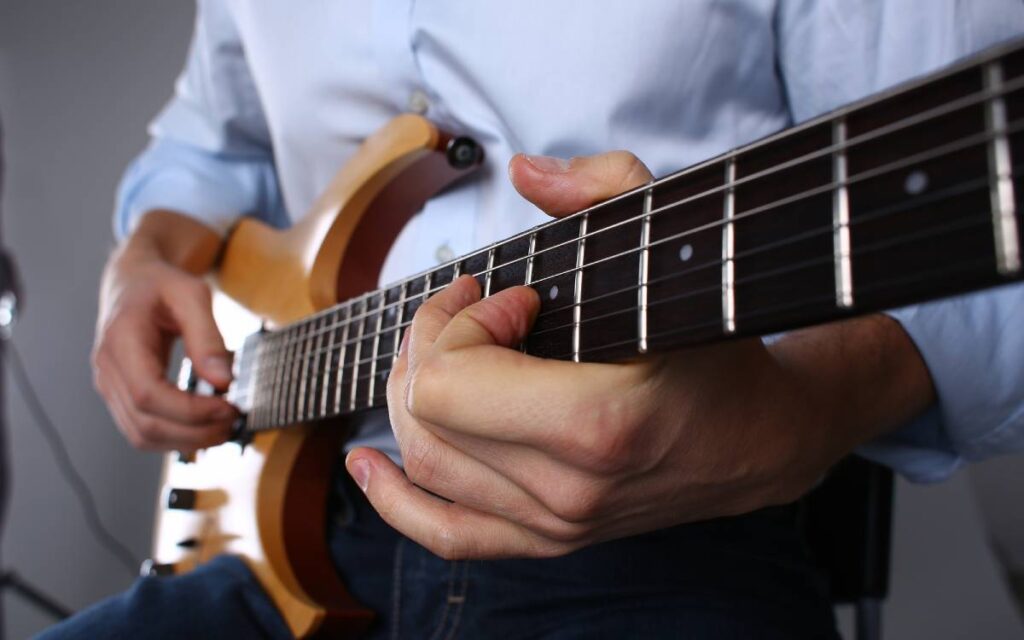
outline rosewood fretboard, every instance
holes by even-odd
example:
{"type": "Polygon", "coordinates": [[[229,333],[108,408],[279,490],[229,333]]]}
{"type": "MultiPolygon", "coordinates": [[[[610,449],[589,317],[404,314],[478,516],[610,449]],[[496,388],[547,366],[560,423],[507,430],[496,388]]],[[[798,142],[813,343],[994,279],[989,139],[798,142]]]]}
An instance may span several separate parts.
{"type": "Polygon", "coordinates": [[[861,102],[675,174],[564,219],[550,222],[395,284],[348,301],[289,327],[252,335],[236,359],[239,374],[228,397],[247,413],[247,428],[259,430],[318,420],[384,405],[386,383],[402,333],[423,301],[463,273],[477,277],[486,297],[518,284],[535,288],[542,301],[540,314],[523,350],[539,357],[606,362],[739,336],[760,335],[1009,282],[1021,278],[1024,141],[1024,42],[985,53],[946,71],[861,102]]]}

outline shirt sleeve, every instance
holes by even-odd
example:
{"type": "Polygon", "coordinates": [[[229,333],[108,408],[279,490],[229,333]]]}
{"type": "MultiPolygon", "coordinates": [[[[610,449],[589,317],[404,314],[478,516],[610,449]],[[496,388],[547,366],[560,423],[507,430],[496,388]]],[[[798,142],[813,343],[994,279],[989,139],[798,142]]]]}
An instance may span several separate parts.
{"type": "Polygon", "coordinates": [[[222,0],[202,0],[198,1],[195,28],[185,68],[177,80],[173,97],[150,125],[151,143],[127,168],[118,189],[114,218],[114,233],[120,238],[126,236],[144,213],[158,208],[181,212],[223,232],[241,215],[255,215],[281,227],[286,219],[275,171],[269,133],[255,84],[248,68],[242,41],[222,0]]]}
{"type": "MultiPolygon", "coordinates": [[[[924,482],[943,480],[966,462],[1024,449],[1024,337],[1019,330],[1024,313],[1024,286],[1015,285],[889,312],[903,327],[915,343],[929,369],[938,395],[938,403],[915,421],[859,449],[860,454],[890,466],[912,480],[924,482]]],[[[837,0],[780,0],[777,18],[778,62],[794,121],[805,120],[915,76],[929,72],[990,45],[1024,33],[1024,4],[1018,0],[875,0],[853,4],[837,0]]]]}

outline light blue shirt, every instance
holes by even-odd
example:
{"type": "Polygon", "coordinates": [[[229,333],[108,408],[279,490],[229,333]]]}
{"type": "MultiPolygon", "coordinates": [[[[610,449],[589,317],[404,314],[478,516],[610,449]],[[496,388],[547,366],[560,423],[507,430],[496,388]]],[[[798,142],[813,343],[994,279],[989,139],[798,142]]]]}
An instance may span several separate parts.
{"type": "MultiPolygon", "coordinates": [[[[506,177],[505,164],[516,151],[565,157],[629,148],[659,176],[687,166],[944,64],[1003,39],[1024,33],[1024,4],[1019,0],[684,0],[578,0],[520,0],[513,2],[374,0],[289,1],[199,0],[194,41],[173,98],[151,125],[152,143],[128,169],[120,188],[114,227],[122,237],[145,211],[158,208],[181,211],[224,231],[239,215],[255,215],[281,227],[302,215],[363,138],[403,111],[420,111],[444,128],[474,136],[487,150],[482,177],[429,202],[398,238],[385,265],[382,285],[543,221],[545,217],[515,193],[506,177]]],[[[919,420],[862,450],[916,480],[942,479],[966,461],[1024,448],[1024,287],[1010,287],[895,312],[926,360],[939,393],[939,405],[919,420]]],[[[396,450],[385,423],[379,420],[361,428],[360,443],[396,450]]]]}

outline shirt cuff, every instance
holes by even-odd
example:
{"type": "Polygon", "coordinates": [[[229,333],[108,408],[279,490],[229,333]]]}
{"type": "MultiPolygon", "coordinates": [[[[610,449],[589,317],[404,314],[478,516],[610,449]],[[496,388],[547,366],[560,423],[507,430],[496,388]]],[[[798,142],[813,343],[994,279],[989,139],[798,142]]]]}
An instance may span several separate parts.
{"type": "Polygon", "coordinates": [[[159,140],[152,143],[128,168],[119,186],[114,218],[114,232],[119,239],[127,236],[146,212],[159,209],[175,211],[191,217],[224,234],[241,215],[254,215],[275,226],[286,226],[287,221],[272,162],[208,152],[168,140],[159,140]]]}
{"type": "Polygon", "coordinates": [[[945,479],[967,462],[1024,449],[1024,333],[1019,330],[1020,317],[1024,317],[1024,286],[1006,286],[947,300],[891,311],[887,314],[899,321],[920,352],[930,372],[938,397],[936,405],[913,422],[860,448],[858,453],[893,468],[912,481],[931,482],[945,479]]]}

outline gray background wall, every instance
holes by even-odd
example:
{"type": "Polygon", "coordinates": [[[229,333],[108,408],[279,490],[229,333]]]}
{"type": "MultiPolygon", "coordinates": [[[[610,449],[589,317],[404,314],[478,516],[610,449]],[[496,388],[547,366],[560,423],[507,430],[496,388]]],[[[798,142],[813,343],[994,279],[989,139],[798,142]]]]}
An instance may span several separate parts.
{"type": "MultiPolygon", "coordinates": [[[[124,443],[92,389],[88,357],[95,314],[95,293],[101,266],[112,244],[109,219],[113,190],[123,166],[145,142],[144,125],[166,99],[187,47],[193,9],[191,3],[150,0],[0,0],[0,107],[7,127],[8,188],[4,198],[4,234],[20,261],[29,300],[15,339],[40,393],[99,502],[101,516],[140,558],[147,554],[160,458],[132,450],[124,443]]],[[[1024,465],[1020,457],[989,463],[946,484],[930,487],[898,486],[894,552],[893,595],[886,609],[888,638],[1024,638],[1024,633],[988,539],[993,536],[1000,555],[1024,571],[1024,465]],[[980,507],[994,528],[986,529],[980,507]]],[[[2,547],[2,561],[72,607],[81,607],[129,585],[129,574],[87,534],[79,507],[64,483],[22,399],[12,387],[9,394],[15,491],[2,547]]],[[[9,595],[5,600],[7,637],[22,638],[42,628],[48,620],[9,595]]]]}

